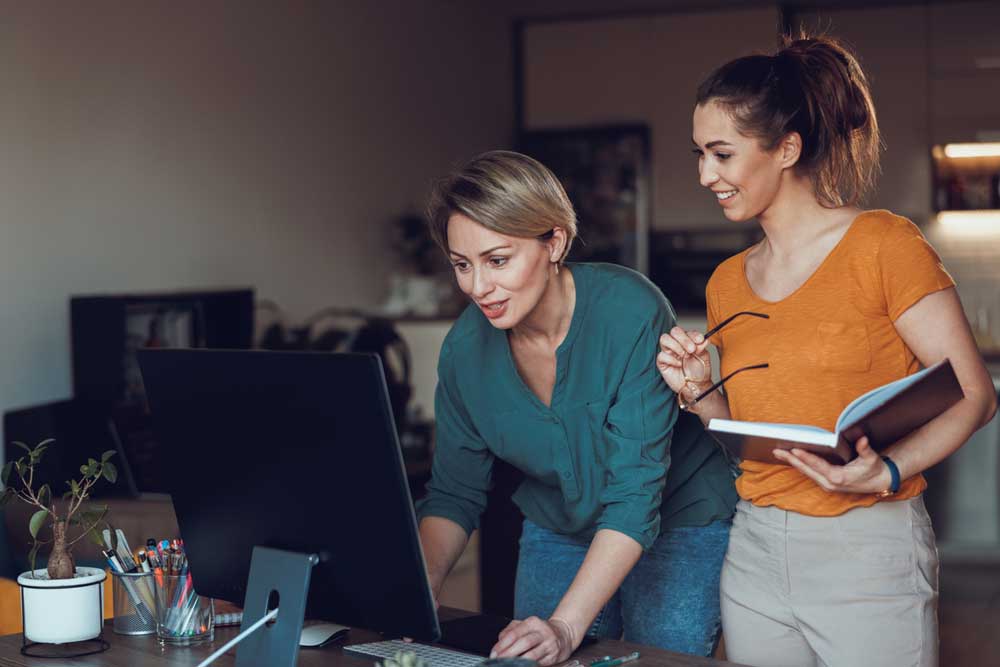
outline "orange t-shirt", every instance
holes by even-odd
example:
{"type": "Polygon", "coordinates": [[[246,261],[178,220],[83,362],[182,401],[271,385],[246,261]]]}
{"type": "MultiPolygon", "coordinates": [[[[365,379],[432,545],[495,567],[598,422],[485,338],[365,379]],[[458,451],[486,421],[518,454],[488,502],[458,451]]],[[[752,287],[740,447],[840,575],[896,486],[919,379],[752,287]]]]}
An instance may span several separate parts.
{"type": "MultiPolygon", "coordinates": [[[[841,410],[861,393],[918,371],[919,362],[897,332],[892,323],[911,306],[929,293],[955,286],[936,253],[912,222],[883,210],[861,213],[814,273],[794,293],[775,303],[758,298],[746,279],[744,263],[748,250],[728,259],[717,268],[707,285],[708,327],[743,309],[768,314],[770,319],[739,317],[712,338],[720,351],[722,375],[752,364],[769,363],[769,368],[743,371],[725,384],[732,419],[739,420],[814,425],[832,431],[841,410]]],[[[829,493],[791,466],[744,460],[736,485],[740,497],[762,507],[771,505],[813,516],[835,516],[855,507],[870,506],[879,501],[874,494],[829,493]]],[[[918,496],[927,486],[922,474],[903,481],[895,500],[918,496]]]]}

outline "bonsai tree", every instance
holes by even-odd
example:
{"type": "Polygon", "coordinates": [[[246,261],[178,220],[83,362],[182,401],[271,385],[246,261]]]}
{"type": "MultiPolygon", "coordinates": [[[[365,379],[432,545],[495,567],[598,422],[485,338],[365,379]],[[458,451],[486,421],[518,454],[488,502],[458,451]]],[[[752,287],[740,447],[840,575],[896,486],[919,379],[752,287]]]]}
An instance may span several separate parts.
{"type": "Polygon", "coordinates": [[[55,440],[47,438],[32,448],[21,442],[12,442],[27,452],[17,460],[6,462],[2,469],[2,481],[5,488],[0,498],[0,507],[16,498],[38,509],[30,517],[28,528],[33,541],[29,556],[31,571],[35,572],[35,559],[41,546],[52,544],[47,570],[50,579],[69,579],[75,575],[75,563],[72,553],[73,544],[87,536],[99,546],[105,546],[96,528],[103,522],[108,510],[107,506],[84,505],[93,486],[102,478],[113,484],[117,478],[117,469],[110,460],[115,455],[114,451],[104,451],[100,461],[91,458],[80,468],[81,478],[66,481],[68,489],[57,502],[48,483],[35,490],[34,471],[46,450],[55,440]],[[46,524],[51,524],[51,539],[41,540],[39,536],[46,524]]]}

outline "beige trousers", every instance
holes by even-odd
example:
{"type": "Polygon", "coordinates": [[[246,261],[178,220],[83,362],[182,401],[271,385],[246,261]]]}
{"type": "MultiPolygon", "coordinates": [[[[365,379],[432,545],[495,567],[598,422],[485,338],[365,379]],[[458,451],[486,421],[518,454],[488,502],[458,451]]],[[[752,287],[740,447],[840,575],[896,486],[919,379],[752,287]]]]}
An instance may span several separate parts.
{"type": "Polygon", "coordinates": [[[872,507],[855,509],[837,517],[812,517],[771,507],[757,507],[741,499],[735,516],[720,583],[722,622],[728,660],[758,667],[807,667],[932,666],[938,663],[938,559],[933,530],[921,497],[908,500],[881,502],[872,507]]]}

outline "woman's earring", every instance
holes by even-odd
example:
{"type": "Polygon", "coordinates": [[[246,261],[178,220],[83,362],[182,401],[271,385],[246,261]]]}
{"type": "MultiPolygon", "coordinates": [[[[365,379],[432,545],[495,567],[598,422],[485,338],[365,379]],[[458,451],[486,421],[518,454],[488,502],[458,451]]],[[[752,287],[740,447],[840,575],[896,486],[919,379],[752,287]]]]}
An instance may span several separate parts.
{"type": "Polygon", "coordinates": [[[559,262],[556,262],[554,263],[555,267],[555,274],[558,275],[559,273],[560,266],[559,262]]]}

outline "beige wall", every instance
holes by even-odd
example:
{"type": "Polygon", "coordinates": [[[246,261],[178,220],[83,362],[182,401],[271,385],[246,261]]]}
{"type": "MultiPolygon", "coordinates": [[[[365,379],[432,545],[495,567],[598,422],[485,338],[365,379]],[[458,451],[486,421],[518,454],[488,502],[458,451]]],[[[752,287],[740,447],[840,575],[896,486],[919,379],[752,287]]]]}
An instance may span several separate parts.
{"type": "Polygon", "coordinates": [[[931,182],[930,135],[928,109],[929,92],[928,69],[928,9],[922,5],[884,8],[807,12],[799,14],[800,24],[812,30],[827,30],[854,48],[869,79],[883,137],[882,171],[876,191],[870,202],[871,207],[886,208],[924,224],[931,215],[931,182]]]}
{"type": "Polygon", "coordinates": [[[71,391],[68,310],[69,294],[248,284],[283,307],[294,321],[326,305],[369,306],[382,299],[392,259],[385,249],[389,220],[424,201],[430,182],[457,161],[486,148],[509,145],[513,124],[508,20],[483,4],[436,0],[241,3],[101,0],[87,3],[4,2],[0,30],[0,314],[0,409],[69,397],[71,391]]]}
{"type": "Polygon", "coordinates": [[[698,185],[696,161],[691,152],[691,119],[694,95],[699,82],[718,65],[751,51],[773,49],[780,24],[776,7],[738,11],[668,13],[573,21],[531,23],[526,27],[524,39],[524,120],[526,128],[537,129],[637,122],[647,123],[652,129],[653,205],[652,228],[657,229],[685,228],[725,225],[716,201],[698,185]]]}

